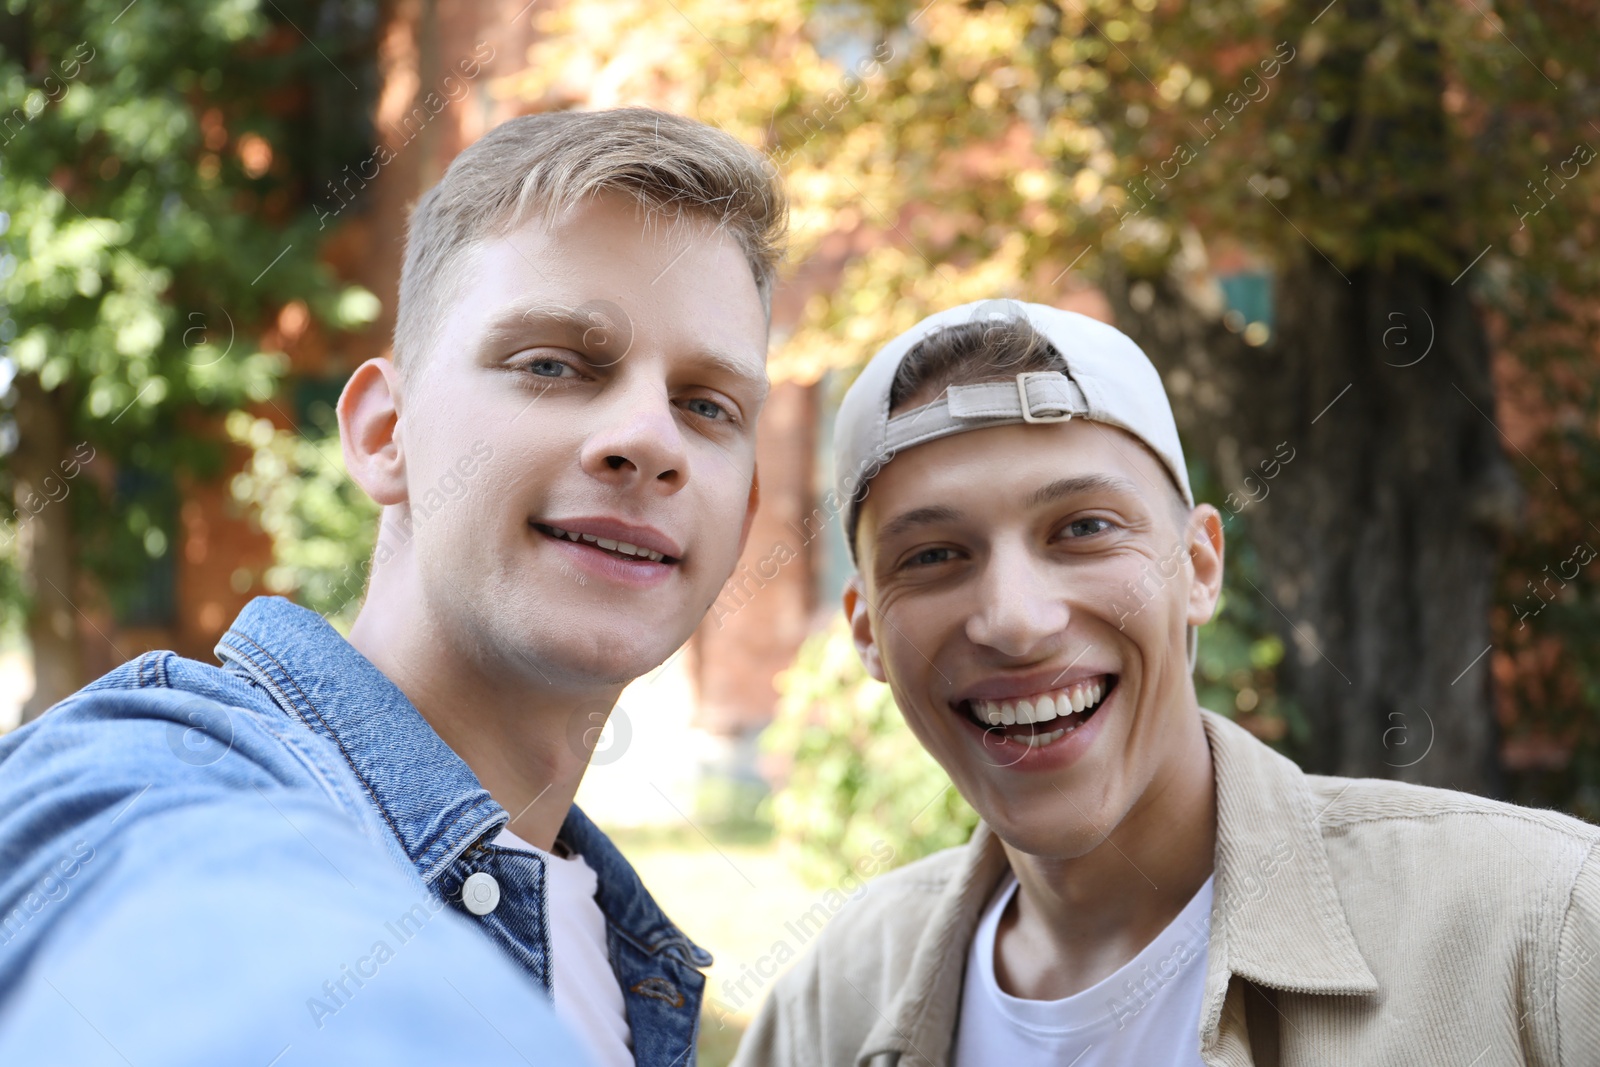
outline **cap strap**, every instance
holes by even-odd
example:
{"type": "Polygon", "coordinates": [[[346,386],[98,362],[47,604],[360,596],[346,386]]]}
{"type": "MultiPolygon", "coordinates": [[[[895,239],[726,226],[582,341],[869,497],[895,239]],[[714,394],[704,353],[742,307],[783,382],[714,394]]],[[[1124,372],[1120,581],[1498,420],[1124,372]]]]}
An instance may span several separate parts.
{"type": "Polygon", "coordinates": [[[951,434],[984,427],[1019,422],[1057,422],[1088,413],[1089,405],[1080,386],[1059,371],[1020,372],[1014,380],[950,386],[938,400],[888,420],[885,446],[889,454],[951,434]]]}

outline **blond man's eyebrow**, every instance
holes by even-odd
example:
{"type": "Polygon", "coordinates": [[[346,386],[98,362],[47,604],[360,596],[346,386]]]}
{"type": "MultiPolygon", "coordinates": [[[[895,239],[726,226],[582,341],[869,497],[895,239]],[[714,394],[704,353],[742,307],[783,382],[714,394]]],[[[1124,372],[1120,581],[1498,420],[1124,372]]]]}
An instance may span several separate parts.
{"type": "Polygon", "coordinates": [[[509,307],[496,314],[485,328],[479,346],[484,355],[492,355],[496,350],[525,340],[531,330],[547,330],[579,351],[594,350],[598,351],[631,341],[631,331],[626,335],[614,328],[607,329],[595,320],[592,312],[586,312],[576,305],[571,306],[553,303],[541,303],[532,305],[509,307]]]}
{"type": "MultiPolygon", "coordinates": [[[[482,355],[490,358],[501,350],[526,341],[530,332],[537,330],[550,331],[552,341],[559,340],[580,353],[597,355],[601,366],[623,359],[636,343],[631,324],[611,323],[583,306],[544,302],[526,306],[508,308],[495,315],[483,333],[479,348],[482,355]]],[[[708,348],[698,348],[685,361],[710,371],[738,379],[759,399],[764,399],[771,388],[764,361],[761,357],[744,357],[708,348]]]]}
{"type": "Polygon", "coordinates": [[[713,371],[741,380],[758,400],[766,397],[770,389],[770,381],[765,370],[764,362],[753,364],[751,360],[711,349],[699,349],[688,359],[691,364],[698,363],[713,371]]]}

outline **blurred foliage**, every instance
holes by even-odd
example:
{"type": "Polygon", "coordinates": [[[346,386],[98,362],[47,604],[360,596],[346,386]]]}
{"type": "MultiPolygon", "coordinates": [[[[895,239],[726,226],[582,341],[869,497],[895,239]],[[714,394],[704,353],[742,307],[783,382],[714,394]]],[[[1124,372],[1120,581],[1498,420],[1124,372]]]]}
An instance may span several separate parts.
{"type": "Polygon", "coordinates": [[[767,801],[771,794],[770,785],[758,776],[738,777],[710,772],[702,775],[695,785],[693,807],[696,824],[707,827],[715,827],[720,838],[747,843],[765,843],[773,837],[774,829],[767,801]]]}
{"type": "MultiPolygon", "coordinates": [[[[17,416],[53,419],[71,442],[86,442],[104,462],[97,475],[77,478],[71,495],[79,564],[116,606],[129,607],[152,564],[175,548],[178,498],[187,480],[217,477],[225,459],[220,420],[227,411],[270,403],[287,361],[270,341],[280,309],[298,300],[311,319],[336,329],[357,323],[349,309],[372,296],[343,288],[317,260],[319,238],[306,191],[350,160],[366,141],[366,100],[346,71],[363,76],[376,4],[240,0],[6,0],[0,22],[0,358],[8,386],[0,432],[0,491],[11,494],[17,416]],[[323,50],[304,48],[297,24],[318,28],[323,50]],[[50,410],[17,413],[19,401],[50,410]]],[[[26,608],[15,551],[7,551],[0,580],[0,616],[12,621],[26,608]]]]}
{"type": "Polygon", "coordinates": [[[837,885],[880,839],[893,848],[897,865],[966,841],[978,818],[906,726],[887,686],[868,678],[860,664],[842,615],[830,628],[807,639],[794,666],[776,679],[780,697],[778,714],[761,739],[765,751],[791,761],[785,785],[769,800],[774,826],[781,837],[798,847],[797,868],[814,886],[837,885]]]}
{"type": "Polygon", "coordinates": [[[1286,741],[1304,742],[1310,729],[1292,700],[1279,691],[1275,673],[1286,649],[1265,616],[1268,606],[1250,587],[1264,584],[1258,558],[1251,541],[1247,513],[1231,514],[1205,463],[1191,459],[1188,463],[1191,487],[1198,502],[1212,502],[1221,511],[1225,543],[1224,587],[1213,620],[1201,629],[1194,674],[1199,705],[1234,718],[1266,742],[1276,745],[1286,741]]]}
{"type": "MultiPolygon", "coordinates": [[[[1326,13],[1268,0],[1189,5],[1130,0],[1075,4],[691,0],[664,7],[642,0],[593,0],[544,12],[528,70],[495,87],[546,107],[654,102],[727,128],[766,150],[794,196],[795,258],[802,261],[834,234],[855,234],[842,282],[815,296],[801,327],[775,356],[774,370],[810,382],[830,367],[856,368],[875,348],[933,310],[992,296],[1060,298],[1065,267],[1091,277],[1109,257],[1151,274],[1179,252],[1186,234],[1282,250],[1308,239],[1346,265],[1412,253],[1450,272],[1490,242],[1504,250],[1502,277],[1525,273],[1531,245],[1512,204],[1530,200],[1527,185],[1587,133],[1597,97],[1587,75],[1597,5],[1511,0],[1492,13],[1442,0],[1346,0],[1326,13]],[[1448,122],[1451,158],[1422,158],[1388,150],[1404,143],[1408,123],[1448,122]],[[1446,96],[1422,98],[1442,77],[1446,96]],[[1414,209],[1423,200],[1451,211],[1414,209]]],[[[1556,241],[1536,262],[1543,280],[1590,291],[1598,268],[1581,240],[1556,241]]],[[[1555,239],[1591,217],[1587,197],[1567,194],[1537,224],[1555,239]]]]}
{"type": "MultiPolygon", "coordinates": [[[[1600,823],[1600,557],[1600,417],[1599,298],[1566,288],[1561,277],[1501,273],[1492,276],[1497,328],[1519,359],[1497,368],[1503,406],[1526,429],[1511,443],[1527,500],[1517,533],[1504,547],[1494,612],[1493,674],[1506,745],[1509,798],[1523,803],[1556,806],[1600,823]]],[[[1587,215],[1530,224],[1527,235],[1600,265],[1594,246],[1600,227],[1600,208],[1587,215]]],[[[1600,150],[1600,126],[1587,141],[1600,150]]],[[[1578,200],[1583,191],[1574,188],[1567,198],[1578,200]]]]}
{"type": "Polygon", "coordinates": [[[234,501],[253,509],[273,543],[274,563],[264,578],[267,593],[293,596],[298,602],[326,616],[342,632],[347,633],[360,606],[377,531],[378,506],[346,474],[336,425],[314,424],[304,433],[279,429],[271,420],[236,411],[228,415],[226,427],[230,439],[251,451],[246,467],[234,476],[229,487],[234,501]]]}

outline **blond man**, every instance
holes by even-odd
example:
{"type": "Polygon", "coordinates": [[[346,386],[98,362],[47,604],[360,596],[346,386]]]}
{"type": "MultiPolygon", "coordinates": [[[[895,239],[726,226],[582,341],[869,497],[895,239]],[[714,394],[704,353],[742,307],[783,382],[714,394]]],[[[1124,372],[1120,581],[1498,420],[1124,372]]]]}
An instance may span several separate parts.
{"type": "Polygon", "coordinates": [[[707,955],[661,912],[624,858],[572,802],[598,735],[623,686],[664,660],[690,636],[734,567],[756,508],[755,425],[767,391],[764,363],[772,285],[785,223],[784,196],[760,157],[720,131],[666,113],[625,110],[516,118],[464,151],[412,212],[392,357],[369,360],[353,373],[337,406],[346,468],[383,510],[367,595],[347,641],[319,616],[276,597],[252,601],[217,645],[220,667],[153,652],[125,665],[0,742],[0,905],[11,918],[0,954],[0,1061],[98,1062],[115,1052],[133,1062],[386,1062],[579,1062],[668,1066],[692,1061],[707,955]],[[30,903],[46,883],[70,890],[36,910],[30,903]],[[582,1053],[548,1023],[550,998],[582,1053]]]}

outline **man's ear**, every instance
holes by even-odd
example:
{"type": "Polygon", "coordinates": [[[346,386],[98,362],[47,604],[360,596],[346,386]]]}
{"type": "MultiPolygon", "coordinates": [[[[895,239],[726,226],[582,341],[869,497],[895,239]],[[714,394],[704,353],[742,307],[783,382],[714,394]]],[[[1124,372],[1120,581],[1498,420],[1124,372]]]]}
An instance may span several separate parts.
{"type": "Polygon", "coordinates": [[[760,496],[759,483],[759,467],[755,466],[752,471],[752,476],[747,505],[740,536],[737,559],[743,556],[758,508],[760,496]]]}
{"type": "Polygon", "coordinates": [[[859,657],[869,676],[880,682],[887,682],[879,653],[871,628],[869,607],[860,573],[856,572],[846,581],[842,596],[842,606],[850,625],[853,642],[859,657]]]}
{"type": "Polygon", "coordinates": [[[1192,513],[1187,529],[1190,559],[1193,567],[1194,579],[1190,587],[1187,620],[1190,625],[1199,626],[1209,622],[1215,612],[1222,590],[1224,559],[1224,537],[1220,514],[1211,504],[1198,504],[1192,513]]]}
{"type": "Polygon", "coordinates": [[[401,504],[407,500],[404,457],[398,433],[402,387],[400,373],[389,358],[377,357],[366,361],[356,369],[342,391],[336,406],[344,461],[349,474],[374,501],[381,505],[401,504]]]}

